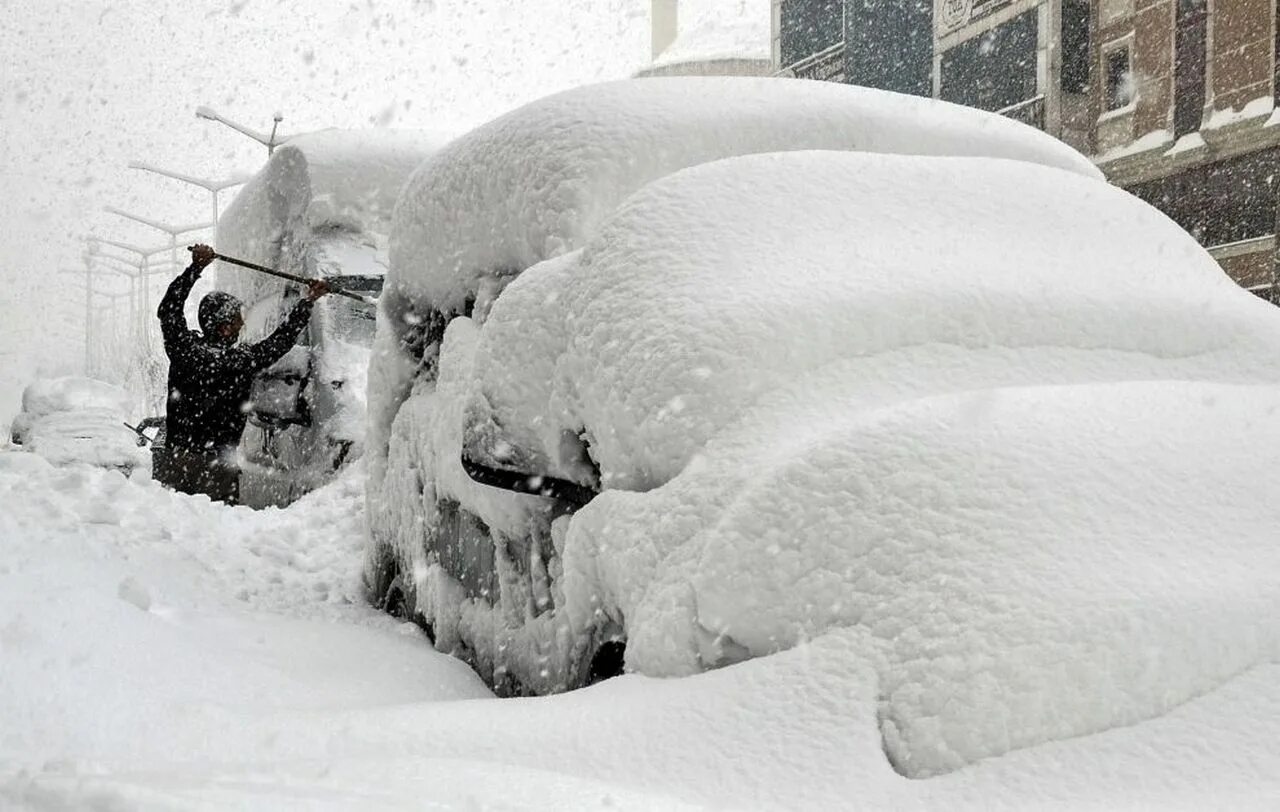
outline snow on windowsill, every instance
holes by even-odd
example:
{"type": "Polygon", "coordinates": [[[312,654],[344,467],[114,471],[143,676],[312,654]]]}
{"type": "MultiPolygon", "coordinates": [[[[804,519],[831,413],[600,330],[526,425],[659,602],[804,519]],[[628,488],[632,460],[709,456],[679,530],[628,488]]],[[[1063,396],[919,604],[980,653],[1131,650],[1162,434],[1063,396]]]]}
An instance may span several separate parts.
{"type": "Polygon", "coordinates": [[[1164,153],[1165,157],[1172,157],[1186,152],[1190,152],[1208,146],[1201,135],[1198,131],[1182,135],[1168,151],[1164,153]]]}
{"type": "Polygon", "coordinates": [[[1113,148],[1095,157],[1095,163],[1101,164],[1166,147],[1174,141],[1171,131],[1165,130],[1156,130],[1146,134],[1125,145],[1113,148]]]}
{"type": "Polygon", "coordinates": [[[1201,130],[1213,130],[1227,127],[1270,114],[1268,126],[1275,117],[1275,104],[1271,96],[1257,98],[1247,103],[1240,110],[1216,110],[1211,113],[1208,120],[1201,126],[1201,130]]]}
{"type": "Polygon", "coordinates": [[[1106,111],[1099,115],[1097,119],[1097,124],[1102,124],[1125,116],[1133,113],[1136,110],[1137,100],[1136,98],[1122,107],[1106,111]]]}

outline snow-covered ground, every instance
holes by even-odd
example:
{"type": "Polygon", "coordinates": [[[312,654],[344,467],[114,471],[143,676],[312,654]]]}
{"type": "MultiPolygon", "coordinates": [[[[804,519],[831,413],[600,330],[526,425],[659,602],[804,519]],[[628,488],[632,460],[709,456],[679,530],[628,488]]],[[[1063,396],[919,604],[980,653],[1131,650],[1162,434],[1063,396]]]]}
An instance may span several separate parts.
{"type": "Polygon", "coordinates": [[[33,454],[0,451],[0,809],[349,809],[1010,808],[1274,809],[1280,801],[1280,666],[1257,667],[1149,722],[1020,751],[929,780],[909,781],[893,771],[881,750],[872,674],[854,664],[853,641],[837,632],[779,654],[693,677],[662,680],[629,675],[572,694],[536,699],[494,700],[464,665],[430,649],[413,626],[402,626],[360,604],[355,581],[363,532],[360,469],[285,510],[251,511],[165,491],[149,481],[89,467],[54,468],[33,454]]]}

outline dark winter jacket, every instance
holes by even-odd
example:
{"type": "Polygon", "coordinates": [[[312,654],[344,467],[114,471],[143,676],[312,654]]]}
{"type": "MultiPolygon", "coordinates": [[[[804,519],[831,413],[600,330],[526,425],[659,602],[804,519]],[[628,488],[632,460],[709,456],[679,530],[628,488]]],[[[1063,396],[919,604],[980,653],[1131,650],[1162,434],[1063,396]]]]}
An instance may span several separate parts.
{"type": "Polygon", "coordinates": [[[158,308],[165,350],[170,360],[166,422],[166,446],[194,450],[221,450],[238,445],[247,420],[246,406],[254,376],[277,361],[288,352],[311,315],[312,303],[304,299],[297,304],[289,315],[269,337],[254,345],[235,345],[215,335],[205,335],[188,328],[183,306],[202,270],[192,264],[170,284],[158,308]]]}

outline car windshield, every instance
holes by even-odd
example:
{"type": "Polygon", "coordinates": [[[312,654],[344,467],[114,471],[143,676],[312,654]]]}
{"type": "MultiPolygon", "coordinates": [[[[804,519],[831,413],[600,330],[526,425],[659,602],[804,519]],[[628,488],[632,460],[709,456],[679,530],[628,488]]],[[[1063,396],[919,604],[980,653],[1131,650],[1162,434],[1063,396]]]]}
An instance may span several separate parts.
{"type": "MultiPolygon", "coordinates": [[[[376,322],[376,307],[342,296],[329,296],[324,299],[329,318],[329,335],[336,340],[367,347],[372,345],[376,322]]],[[[337,289],[348,291],[375,298],[382,286],[382,279],[378,277],[345,276],[329,278],[331,285],[337,289]]]]}

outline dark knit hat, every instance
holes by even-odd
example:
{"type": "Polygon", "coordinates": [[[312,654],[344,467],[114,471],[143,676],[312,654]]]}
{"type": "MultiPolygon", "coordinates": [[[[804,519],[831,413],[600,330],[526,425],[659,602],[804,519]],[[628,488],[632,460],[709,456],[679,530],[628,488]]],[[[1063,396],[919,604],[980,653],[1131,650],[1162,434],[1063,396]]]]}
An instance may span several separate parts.
{"type": "Polygon", "coordinates": [[[218,328],[231,322],[236,318],[242,316],[242,302],[233,295],[220,291],[214,291],[203,297],[198,306],[198,320],[202,331],[207,335],[215,333],[218,328]]]}

